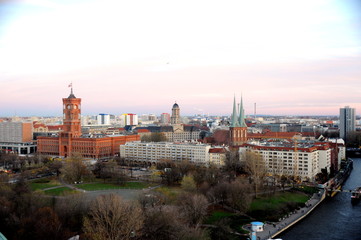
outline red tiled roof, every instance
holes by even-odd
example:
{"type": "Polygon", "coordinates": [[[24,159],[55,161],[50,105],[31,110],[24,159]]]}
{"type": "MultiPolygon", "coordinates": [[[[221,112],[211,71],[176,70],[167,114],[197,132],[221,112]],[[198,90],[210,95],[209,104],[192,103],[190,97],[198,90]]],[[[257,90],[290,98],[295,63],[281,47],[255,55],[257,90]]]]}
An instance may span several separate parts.
{"type": "Polygon", "coordinates": [[[63,129],[63,125],[48,125],[47,128],[48,126],[48,130],[55,130],[53,131],[58,130],[62,130],[63,129]]]}
{"type": "Polygon", "coordinates": [[[209,153],[225,153],[225,149],[223,148],[211,148],[210,150],[209,148],[209,153]]]}
{"type": "Polygon", "coordinates": [[[36,123],[32,125],[34,126],[32,127],[37,128],[41,127],[45,128],[47,127],[45,124],[41,123],[36,123]]]}
{"type": "Polygon", "coordinates": [[[151,132],[147,129],[138,129],[137,132],[140,133],[146,133],[151,132]]]}

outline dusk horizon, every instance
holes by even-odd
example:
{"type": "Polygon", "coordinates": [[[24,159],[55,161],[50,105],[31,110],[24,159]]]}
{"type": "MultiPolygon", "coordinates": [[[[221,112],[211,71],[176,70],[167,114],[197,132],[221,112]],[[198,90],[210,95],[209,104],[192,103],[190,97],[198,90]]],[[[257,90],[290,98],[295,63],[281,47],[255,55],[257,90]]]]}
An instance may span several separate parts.
{"type": "Polygon", "coordinates": [[[38,0],[34,1],[6,1],[0,4],[1,21],[0,30],[0,117],[23,116],[62,116],[62,98],[66,98],[70,92],[68,85],[72,82],[75,96],[82,99],[82,115],[135,113],[139,114],[171,112],[172,105],[177,101],[183,116],[199,114],[229,116],[232,111],[233,96],[239,102],[242,95],[246,115],[254,116],[254,104],[257,103],[257,115],[290,116],[337,116],[341,107],[349,106],[356,109],[356,114],[361,113],[361,23],[360,4],[356,1],[281,1],[274,3],[263,1],[227,1],[221,4],[211,1],[190,2],[186,1],[170,3],[162,0],[157,0],[151,3],[141,0],[134,2],[100,1],[57,1],[38,0]]]}

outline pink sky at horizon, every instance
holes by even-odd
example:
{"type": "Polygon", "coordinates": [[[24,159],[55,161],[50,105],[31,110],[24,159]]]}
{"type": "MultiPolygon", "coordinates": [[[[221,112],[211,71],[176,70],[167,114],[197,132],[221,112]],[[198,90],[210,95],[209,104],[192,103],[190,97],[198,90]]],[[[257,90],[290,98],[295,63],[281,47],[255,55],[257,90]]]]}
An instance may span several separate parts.
{"type": "Polygon", "coordinates": [[[348,106],[356,108],[356,114],[361,114],[361,21],[360,6],[353,0],[314,1],[299,1],[294,5],[286,1],[279,1],[280,5],[259,1],[262,5],[239,1],[227,1],[221,5],[211,1],[201,1],[194,4],[190,1],[176,1],[174,5],[162,0],[156,0],[151,4],[143,0],[136,0],[143,4],[110,1],[70,1],[30,0],[9,2],[0,7],[0,12],[7,12],[0,26],[0,117],[17,116],[62,116],[62,98],[69,96],[68,83],[73,83],[75,96],[82,98],[82,115],[135,113],[139,114],[171,112],[171,107],[176,100],[180,106],[182,115],[206,114],[215,115],[231,115],[234,94],[239,102],[242,93],[246,115],[254,115],[254,103],[257,103],[257,114],[272,115],[338,115],[340,107],[348,106]]]}

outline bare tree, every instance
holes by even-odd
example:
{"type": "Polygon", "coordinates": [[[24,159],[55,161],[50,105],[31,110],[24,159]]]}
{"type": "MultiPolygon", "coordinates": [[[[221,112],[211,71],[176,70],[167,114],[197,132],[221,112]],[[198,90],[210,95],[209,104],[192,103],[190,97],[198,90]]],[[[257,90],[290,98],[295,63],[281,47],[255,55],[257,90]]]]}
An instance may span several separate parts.
{"type": "Polygon", "coordinates": [[[90,239],[99,240],[117,240],[128,239],[133,236],[141,234],[140,230],[142,229],[144,219],[142,211],[140,207],[131,203],[123,201],[121,197],[114,194],[102,195],[93,202],[88,215],[84,220],[84,231],[90,239]]]}
{"type": "Polygon", "coordinates": [[[155,207],[157,208],[152,208],[148,209],[145,213],[144,232],[144,238],[151,240],[177,240],[180,227],[182,224],[178,218],[179,214],[177,210],[173,207],[167,207],[166,209],[162,209],[155,207]]]}
{"type": "Polygon", "coordinates": [[[227,152],[226,155],[225,165],[223,169],[227,173],[229,182],[233,181],[237,176],[239,174],[243,172],[243,166],[240,160],[238,150],[231,150],[227,152]]]}
{"type": "Polygon", "coordinates": [[[80,154],[74,154],[74,155],[67,159],[61,171],[65,180],[69,182],[78,182],[82,181],[84,177],[91,177],[92,173],[88,170],[86,166],[83,162],[83,159],[80,154]]]}
{"type": "Polygon", "coordinates": [[[259,188],[263,182],[263,180],[267,173],[267,169],[266,168],[265,163],[262,157],[259,153],[251,152],[245,152],[242,157],[245,162],[245,168],[248,173],[250,176],[254,186],[254,190],[255,196],[256,197],[259,190],[259,188]]]}
{"type": "Polygon", "coordinates": [[[250,193],[251,191],[250,185],[245,182],[247,181],[243,181],[237,180],[229,184],[227,197],[227,201],[231,207],[243,213],[247,211],[249,207],[252,200],[252,197],[250,193]]]}
{"type": "Polygon", "coordinates": [[[180,195],[178,199],[179,204],[180,212],[185,220],[190,226],[197,227],[202,221],[203,220],[207,213],[207,209],[209,204],[207,198],[203,195],[197,194],[183,193],[185,194],[180,195]]]}

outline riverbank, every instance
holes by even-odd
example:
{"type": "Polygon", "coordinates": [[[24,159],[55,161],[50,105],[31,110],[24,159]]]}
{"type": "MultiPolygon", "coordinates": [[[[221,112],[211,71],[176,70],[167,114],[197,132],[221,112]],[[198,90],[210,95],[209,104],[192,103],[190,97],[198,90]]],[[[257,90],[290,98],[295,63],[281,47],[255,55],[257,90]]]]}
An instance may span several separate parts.
{"type": "Polygon", "coordinates": [[[289,215],[280,221],[276,223],[269,223],[264,225],[264,231],[262,232],[257,233],[257,239],[264,240],[276,237],[277,236],[304,218],[316,208],[326,197],[326,191],[322,190],[319,194],[316,193],[306,202],[306,206],[289,214],[289,215]]]}

